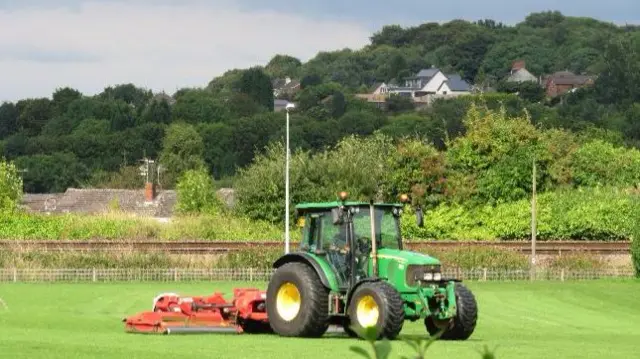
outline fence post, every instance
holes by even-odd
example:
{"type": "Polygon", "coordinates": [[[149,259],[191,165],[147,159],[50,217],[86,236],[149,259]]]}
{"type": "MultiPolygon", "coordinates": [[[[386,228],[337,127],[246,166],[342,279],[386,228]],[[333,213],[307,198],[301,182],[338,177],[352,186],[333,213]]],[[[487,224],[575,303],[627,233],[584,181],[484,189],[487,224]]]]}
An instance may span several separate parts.
{"type": "Polygon", "coordinates": [[[178,281],[178,272],[177,268],[174,268],[174,281],[178,281]]]}
{"type": "Polygon", "coordinates": [[[254,274],[254,269],[252,268],[248,269],[250,270],[250,282],[253,282],[254,274]]]}
{"type": "Polygon", "coordinates": [[[565,276],[565,270],[563,267],[561,270],[561,281],[564,282],[565,276]]]}
{"type": "Polygon", "coordinates": [[[487,268],[484,268],[483,271],[483,280],[486,281],[487,281],[487,268]]]}
{"type": "Polygon", "coordinates": [[[92,281],[95,282],[97,281],[96,268],[92,268],[92,281]]]}
{"type": "Polygon", "coordinates": [[[17,282],[17,268],[14,267],[13,270],[13,282],[17,282]]]}

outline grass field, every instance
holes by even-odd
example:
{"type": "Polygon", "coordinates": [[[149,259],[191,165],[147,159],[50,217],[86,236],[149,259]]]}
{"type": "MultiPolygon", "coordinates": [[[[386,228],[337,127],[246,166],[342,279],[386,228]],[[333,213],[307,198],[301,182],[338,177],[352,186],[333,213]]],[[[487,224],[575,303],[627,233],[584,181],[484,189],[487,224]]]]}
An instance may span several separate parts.
{"type": "MultiPolygon", "coordinates": [[[[269,335],[203,334],[185,336],[151,336],[124,333],[121,318],[150,308],[153,296],[162,291],[176,291],[182,294],[204,295],[218,289],[228,292],[235,286],[254,286],[265,287],[265,283],[151,283],[85,284],[41,284],[1,283],[0,297],[8,308],[4,308],[0,301],[0,345],[2,358],[247,358],[352,358],[359,357],[348,349],[352,345],[366,346],[365,342],[331,334],[321,339],[287,339],[269,335]]],[[[496,350],[497,358],[525,359],[530,358],[637,358],[639,354],[638,340],[640,336],[640,281],[615,281],[567,282],[467,283],[477,296],[480,313],[478,328],[471,339],[465,342],[435,342],[426,357],[465,358],[480,358],[479,352],[485,345],[496,350]]],[[[391,358],[411,357],[412,351],[406,343],[395,341],[391,358]]],[[[425,334],[422,322],[406,323],[402,335],[425,334]]]]}

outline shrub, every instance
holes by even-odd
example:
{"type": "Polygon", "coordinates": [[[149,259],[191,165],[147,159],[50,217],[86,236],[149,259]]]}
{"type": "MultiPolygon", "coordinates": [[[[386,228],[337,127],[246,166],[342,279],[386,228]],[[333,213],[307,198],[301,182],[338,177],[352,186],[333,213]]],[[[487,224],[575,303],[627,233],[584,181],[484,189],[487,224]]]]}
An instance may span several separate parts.
{"type": "Polygon", "coordinates": [[[200,213],[215,214],[220,212],[223,207],[223,203],[216,194],[212,178],[209,175],[203,166],[197,169],[187,170],[179,179],[176,187],[177,195],[176,211],[181,214],[194,213],[200,213]]]}
{"type": "MultiPolygon", "coordinates": [[[[390,139],[380,134],[365,138],[351,136],[342,140],[333,149],[313,155],[304,151],[297,151],[290,156],[290,188],[291,214],[296,203],[311,201],[330,201],[336,199],[337,193],[343,190],[349,192],[351,199],[383,198],[389,192],[390,174],[386,167],[395,150],[390,139]]],[[[285,198],[284,174],[285,166],[285,149],[281,143],[271,143],[263,154],[257,155],[252,165],[241,170],[236,181],[237,211],[251,218],[276,223],[284,222],[285,198]]]]}
{"type": "MultiPolygon", "coordinates": [[[[640,201],[625,191],[613,188],[588,188],[584,189],[563,189],[540,194],[537,199],[537,240],[627,240],[632,234],[635,224],[635,218],[640,215],[640,201]]],[[[402,229],[405,237],[411,239],[480,240],[504,240],[527,239],[531,238],[531,206],[528,198],[523,200],[491,206],[467,206],[455,204],[443,204],[434,209],[425,211],[425,225],[422,229],[416,226],[412,211],[405,211],[403,220],[402,229]]]]}
{"type": "Polygon", "coordinates": [[[5,161],[4,159],[0,159],[0,213],[5,212],[11,212],[16,210],[21,200],[22,195],[23,183],[21,178],[18,174],[18,172],[14,163],[5,161]]]}
{"type": "Polygon", "coordinates": [[[640,278],[640,224],[636,224],[634,227],[631,246],[631,252],[632,260],[636,273],[636,277],[640,278]]]}
{"type": "Polygon", "coordinates": [[[640,151],[621,147],[616,147],[612,144],[601,140],[593,140],[582,145],[574,153],[572,159],[572,168],[574,175],[574,181],[577,185],[590,186],[635,186],[640,184],[640,151]]]}

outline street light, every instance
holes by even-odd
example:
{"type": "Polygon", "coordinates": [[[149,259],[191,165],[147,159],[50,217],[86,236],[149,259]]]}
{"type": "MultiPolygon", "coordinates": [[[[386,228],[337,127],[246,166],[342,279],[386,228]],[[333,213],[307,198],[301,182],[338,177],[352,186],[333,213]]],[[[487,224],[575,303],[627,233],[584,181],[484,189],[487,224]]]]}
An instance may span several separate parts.
{"type": "Polygon", "coordinates": [[[295,105],[292,103],[288,103],[285,108],[286,112],[286,155],[285,186],[285,246],[285,254],[288,254],[290,250],[289,217],[289,162],[290,158],[289,141],[289,110],[295,108],[295,105]]]}

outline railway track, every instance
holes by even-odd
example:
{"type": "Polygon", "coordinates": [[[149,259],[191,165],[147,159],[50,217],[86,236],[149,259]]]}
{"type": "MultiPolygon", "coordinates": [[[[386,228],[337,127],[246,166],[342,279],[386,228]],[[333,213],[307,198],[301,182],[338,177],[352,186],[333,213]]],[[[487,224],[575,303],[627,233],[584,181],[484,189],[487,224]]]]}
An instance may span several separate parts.
{"type": "MultiPolygon", "coordinates": [[[[282,241],[263,241],[259,242],[241,241],[139,241],[121,242],[109,240],[81,241],[36,240],[30,241],[2,240],[0,244],[0,250],[28,250],[51,251],[155,251],[178,254],[206,254],[225,253],[248,248],[284,248],[282,241]]],[[[557,255],[569,252],[585,252],[594,254],[615,255],[621,255],[628,254],[630,250],[630,242],[570,241],[536,241],[536,254],[557,255]]],[[[531,245],[530,241],[476,242],[442,241],[417,241],[404,243],[406,249],[424,252],[431,250],[443,250],[476,247],[508,249],[527,254],[531,254],[531,245]]],[[[290,245],[293,250],[298,246],[295,242],[290,245]]]]}

